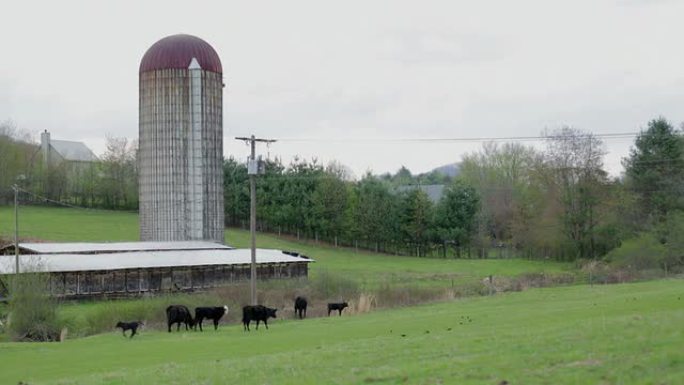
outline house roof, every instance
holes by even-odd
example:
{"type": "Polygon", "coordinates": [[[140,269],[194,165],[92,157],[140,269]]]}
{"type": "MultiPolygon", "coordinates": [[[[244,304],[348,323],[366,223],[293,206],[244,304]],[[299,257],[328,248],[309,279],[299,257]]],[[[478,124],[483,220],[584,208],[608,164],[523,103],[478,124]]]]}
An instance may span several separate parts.
{"type": "Polygon", "coordinates": [[[443,196],[445,185],[439,184],[437,185],[405,185],[399,186],[395,189],[399,192],[405,192],[414,190],[419,189],[428,195],[429,199],[434,203],[438,203],[442,196],[443,196]]]}
{"type": "Polygon", "coordinates": [[[51,147],[63,158],[70,161],[79,161],[90,162],[98,160],[97,156],[82,142],[59,140],[50,140],[51,147]]]}
{"type": "MultiPolygon", "coordinates": [[[[251,249],[206,249],[201,250],[136,251],[94,254],[36,254],[19,256],[20,272],[62,272],[112,270],[140,268],[202,266],[213,265],[222,265],[249,264],[251,260],[251,249]]],[[[257,263],[280,263],[313,262],[313,260],[304,256],[296,256],[279,250],[263,249],[257,249],[256,254],[257,263]]],[[[11,255],[0,256],[0,274],[13,274],[15,267],[15,257],[11,255]]]]}

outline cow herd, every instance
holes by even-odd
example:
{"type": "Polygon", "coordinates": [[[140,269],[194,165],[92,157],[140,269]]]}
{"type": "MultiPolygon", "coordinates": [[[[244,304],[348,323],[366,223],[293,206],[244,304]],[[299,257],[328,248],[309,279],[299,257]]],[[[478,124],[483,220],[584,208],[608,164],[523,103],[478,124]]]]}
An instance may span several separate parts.
{"type": "MultiPolygon", "coordinates": [[[[197,326],[203,332],[202,325],[204,320],[212,320],[216,331],[220,320],[228,311],[228,306],[212,307],[196,307],[194,317],[188,307],[183,305],[171,305],[166,308],[166,313],[168,332],[172,332],[172,326],[176,324],[176,331],[180,330],[181,325],[185,325],[185,330],[197,330],[197,326]]],[[[268,330],[268,318],[276,318],[277,309],[268,307],[261,305],[248,306],[243,307],[243,313],[242,320],[244,331],[250,331],[250,325],[252,321],[256,321],[256,330],[262,321],[268,330]]],[[[308,302],[305,297],[298,296],[294,303],[295,317],[302,319],[306,317],[308,302]]],[[[121,328],[124,336],[127,330],[131,330],[130,339],[136,334],[138,328],[144,324],[138,320],[131,322],[118,322],[116,327],[121,328]]],[[[332,311],[338,311],[340,317],[343,310],[349,305],[346,301],[339,303],[328,303],[328,317],[332,311]]]]}

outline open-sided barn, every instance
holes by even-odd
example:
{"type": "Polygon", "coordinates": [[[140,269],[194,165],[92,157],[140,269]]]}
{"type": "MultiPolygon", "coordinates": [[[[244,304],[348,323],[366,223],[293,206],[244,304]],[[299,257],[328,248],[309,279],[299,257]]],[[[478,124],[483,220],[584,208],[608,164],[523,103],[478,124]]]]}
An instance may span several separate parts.
{"type": "MultiPolygon", "coordinates": [[[[169,291],[191,291],[202,290],[250,279],[250,249],[237,249],[211,242],[191,241],[187,242],[135,242],[113,243],[20,243],[20,272],[48,272],[50,292],[56,297],[75,298],[98,296],[117,297],[169,291]]],[[[257,249],[257,274],[260,279],[307,277],[309,264],[313,260],[295,253],[266,249],[257,249]]],[[[7,254],[14,253],[14,245],[0,247],[0,274],[15,274],[15,256],[7,254]]]]}

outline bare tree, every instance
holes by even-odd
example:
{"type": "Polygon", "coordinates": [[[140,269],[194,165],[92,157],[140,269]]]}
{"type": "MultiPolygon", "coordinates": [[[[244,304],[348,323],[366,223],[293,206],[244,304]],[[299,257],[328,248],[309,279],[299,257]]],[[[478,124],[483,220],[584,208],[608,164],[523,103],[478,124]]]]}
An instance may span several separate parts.
{"type": "Polygon", "coordinates": [[[130,142],[127,138],[106,136],[106,151],[102,158],[101,167],[101,180],[98,185],[99,189],[98,194],[104,206],[108,208],[116,208],[133,209],[137,207],[137,166],[136,162],[137,146],[136,141],[130,142]]]}
{"type": "Polygon", "coordinates": [[[505,143],[501,145],[494,142],[484,143],[482,150],[464,156],[460,169],[460,176],[477,190],[482,199],[481,209],[478,215],[478,246],[484,252],[493,243],[500,245],[507,243],[520,243],[524,238],[530,226],[529,220],[534,214],[534,207],[539,207],[541,202],[532,202],[540,195],[534,193],[539,187],[533,183],[532,171],[539,155],[533,148],[517,143],[505,143]]]}
{"type": "Polygon", "coordinates": [[[595,230],[598,218],[596,211],[601,202],[601,192],[607,184],[607,174],[603,169],[603,158],[606,152],[604,143],[593,134],[569,127],[565,127],[546,134],[546,145],[542,173],[551,193],[558,199],[562,209],[561,226],[567,239],[570,253],[567,257],[571,259],[579,257],[595,257],[595,230]]]}

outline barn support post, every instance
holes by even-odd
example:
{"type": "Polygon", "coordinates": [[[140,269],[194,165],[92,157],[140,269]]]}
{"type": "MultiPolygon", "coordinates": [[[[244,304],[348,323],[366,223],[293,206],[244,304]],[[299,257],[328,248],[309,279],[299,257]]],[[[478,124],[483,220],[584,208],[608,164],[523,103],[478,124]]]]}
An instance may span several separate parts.
{"type": "Polygon", "coordinates": [[[20,270],[19,265],[19,255],[18,220],[18,195],[19,189],[16,184],[12,187],[14,191],[14,213],[15,225],[14,232],[15,266],[15,274],[19,274],[20,270]]]}

